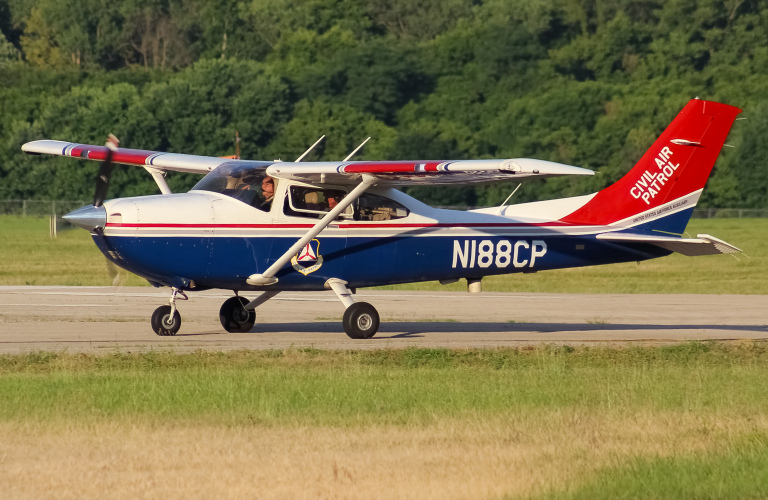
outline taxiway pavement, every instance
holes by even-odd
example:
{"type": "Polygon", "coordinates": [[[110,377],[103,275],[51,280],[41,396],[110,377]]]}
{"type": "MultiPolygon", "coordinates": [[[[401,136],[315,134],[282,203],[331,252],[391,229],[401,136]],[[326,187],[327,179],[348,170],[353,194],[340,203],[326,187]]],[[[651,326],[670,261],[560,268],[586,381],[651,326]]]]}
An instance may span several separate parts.
{"type": "Polygon", "coordinates": [[[37,351],[57,351],[103,353],[157,350],[183,352],[198,350],[275,349],[313,347],[323,349],[364,349],[422,347],[480,348],[537,344],[660,344],[696,340],[768,340],[768,296],[728,295],[617,295],[497,293],[470,294],[461,292],[359,291],[355,299],[368,301],[379,310],[382,321],[378,334],[371,340],[351,340],[344,334],[341,322],[343,307],[332,292],[299,293],[285,292],[257,308],[257,323],[249,333],[226,334],[217,317],[222,302],[231,295],[223,291],[190,293],[190,301],[178,303],[183,325],[176,337],[159,337],[152,332],[149,321],[153,309],[168,302],[169,291],[140,287],[66,287],[0,286],[0,353],[23,353],[37,351]]]}

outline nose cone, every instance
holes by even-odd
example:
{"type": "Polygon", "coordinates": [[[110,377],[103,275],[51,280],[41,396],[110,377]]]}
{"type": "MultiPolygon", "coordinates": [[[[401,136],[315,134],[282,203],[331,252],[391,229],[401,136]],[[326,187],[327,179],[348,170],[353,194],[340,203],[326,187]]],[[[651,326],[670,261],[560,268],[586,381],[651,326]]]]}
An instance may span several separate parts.
{"type": "Polygon", "coordinates": [[[106,221],[106,210],[103,206],[95,207],[92,205],[82,207],[71,212],[64,216],[63,219],[74,225],[92,232],[98,227],[104,228],[106,221]]]}

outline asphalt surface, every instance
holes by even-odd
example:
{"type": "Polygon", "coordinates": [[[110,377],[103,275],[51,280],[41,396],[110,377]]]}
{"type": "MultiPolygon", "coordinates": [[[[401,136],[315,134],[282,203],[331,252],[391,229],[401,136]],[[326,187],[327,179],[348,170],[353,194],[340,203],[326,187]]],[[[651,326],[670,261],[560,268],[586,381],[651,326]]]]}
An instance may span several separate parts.
{"type": "Polygon", "coordinates": [[[257,308],[257,323],[249,333],[227,334],[219,323],[218,312],[222,302],[231,295],[223,291],[198,292],[178,304],[183,323],[176,337],[157,337],[151,329],[149,319],[155,308],[168,302],[169,290],[139,287],[0,287],[0,353],[24,353],[36,351],[57,351],[103,353],[157,350],[187,352],[196,350],[275,349],[312,347],[324,349],[365,349],[421,347],[480,348],[534,344],[662,344],[696,340],[768,340],[768,296],[726,295],[605,295],[557,294],[359,291],[355,300],[371,302],[380,312],[382,324],[375,338],[368,340],[349,340],[340,324],[344,308],[332,292],[283,293],[257,308]]]}

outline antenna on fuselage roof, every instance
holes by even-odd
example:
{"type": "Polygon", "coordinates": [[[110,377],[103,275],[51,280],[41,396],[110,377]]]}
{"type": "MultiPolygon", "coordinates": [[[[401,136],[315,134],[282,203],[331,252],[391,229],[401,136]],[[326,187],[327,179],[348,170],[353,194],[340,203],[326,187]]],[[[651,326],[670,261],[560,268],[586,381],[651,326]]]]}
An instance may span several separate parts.
{"type": "Polygon", "coordinates": [[[346,157],[341,161],[343,162],[348,161],[351,157],[357,153],[371,138],[370,136],[366,139],[355,149],[346,157]]]}
{"type": "Polygon", "coordinates": [[[311,146],[299,157],[295,160],[295,162],[299,162],[310,152],[327,136],[323,135],[311,146]]]}

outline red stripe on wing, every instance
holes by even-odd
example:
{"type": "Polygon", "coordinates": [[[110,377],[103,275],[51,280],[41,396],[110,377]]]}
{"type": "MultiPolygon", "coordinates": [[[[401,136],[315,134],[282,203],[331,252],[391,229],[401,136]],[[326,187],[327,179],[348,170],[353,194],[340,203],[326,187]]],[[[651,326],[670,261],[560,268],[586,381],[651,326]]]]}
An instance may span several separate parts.
{"type": "Polygon", "coordinates": [[[358,173],[381,174],[412,173],[436,172],[439,162],[417,162],[410,161],[406,162],[380,162],[358,163],[347,165],[344,169],[344,173],[358,173]],[[417,165],[422,167],[417,171],[417,165]]]}
{"type": "MultiPolygon", "coordinates": [[[[129,149],[123,148],[114,152],[112,162],[119,163],[137,165],[145,165],[148,157],[158,153],[151,151],[129,149]]],[[[106,160],[108,148],[104,146],[82,145],[77,145],[71,149],[69,155],[72,157],[78,157],[93,160],[106,160]]]]}

